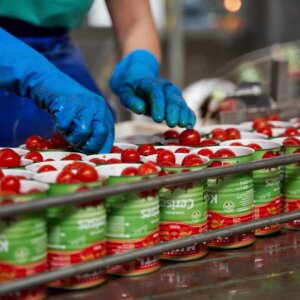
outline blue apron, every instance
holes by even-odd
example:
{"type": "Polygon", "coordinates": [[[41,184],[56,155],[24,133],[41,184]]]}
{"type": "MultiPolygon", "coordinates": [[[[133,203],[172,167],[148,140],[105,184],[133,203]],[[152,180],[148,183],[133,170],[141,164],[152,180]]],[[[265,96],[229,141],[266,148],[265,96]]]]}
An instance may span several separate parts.
{"type": "MultiPolygon", "coordinates": [[[[19,97],[4,90],[0,90],[0,147],[7,146],[13,147],[22,144],[31,135],[40,135],[44,138],[48,138],[53,134],[52,117],[46,112],[37,107],[31,99],[19,97]]],[[[22,31],[22,37],[18,36],[21,40],[29,45],[36,50],[41,53],[59,69],[87,88],[94,92],[103,96],[102,92],[97,87],[90,74],[79,50],[72,42],[66,32],[61,32],[49,35],[47,31],[44,36],[40,36],[41,29],[39,27],[39,36],[32,37],[32,25],[29,37],[22,31]]],[[[4,27],[8,32],[10,30],[4,27]]]]}

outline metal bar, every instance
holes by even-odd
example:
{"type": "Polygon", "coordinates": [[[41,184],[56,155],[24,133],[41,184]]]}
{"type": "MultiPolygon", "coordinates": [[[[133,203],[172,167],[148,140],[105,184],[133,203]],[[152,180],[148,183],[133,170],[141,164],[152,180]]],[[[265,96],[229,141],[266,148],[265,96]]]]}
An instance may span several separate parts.
{"type": "Polygon", "coordinates": [[[14,204],[2,206],[0,212],[0,217],[11,216],[18,214],[42,210],[51,207],[70,204],[75,204],[82,203],[99,199],[103,199],[110,196],[123,193],[135,192],[145,190],[176,184],[180,184],[198,180],[203,180],[211,178],[229,175],[238,173],[247,172],[259,169],[269,168],[293,163],[300,162],[300,154],[293,154],[278,157],[245,163],[236,164],[217,168],[204,169],[187,173],[174,174],[170,176],[164,176],[132,183],[103,187],[82,192],[58,196],[53,196],[27,203],[14,204]]]}
{"type": "Polygon", "coordinates": [[[109,266],[122,263],[136,259],[149,256],[157,255],[163,252],[192,245],[196,243],[204,242],[221,237],[225,237],[243,233],[252,230],[272,224],[283,223],[293,220],[300,217],[300,210],[252,221],[220,229],[214,230],[167,242],[151,246],[128,252],[105,257],[101,259],[94,260],[78,264],[68,267],[55,270],[13,281],[0,286],[0,295],[1,295],[31,287],[41,285],[60,279],[91,271],[105,268],[109,266]]]}

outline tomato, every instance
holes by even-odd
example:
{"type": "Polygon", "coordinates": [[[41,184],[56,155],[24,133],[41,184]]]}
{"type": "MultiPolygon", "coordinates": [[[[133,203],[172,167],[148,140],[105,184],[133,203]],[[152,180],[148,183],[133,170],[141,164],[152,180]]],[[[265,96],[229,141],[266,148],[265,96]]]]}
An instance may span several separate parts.
{"type": "Polygon", "coordinates": [[[140,146],[139,146],[137,150],[140,155],[146,156],[155,154],[155,147],[153,145],[149,144],[145,144],[140,146]]]}
{"type": "Polygon", "coordinates": [[[290,138],[286,138],[283,142],[283,145],[288,146],[300,146],[300,141],[299,139],[292,137],[288,137],[290,138]]]}
{"type": "Polygon", "coordinates": [[[19,167],[21,164],[21,160],[19,155],[14,151],[11,149],[5,148],[0,150],[0,167],[19,167]]]}
{"type": "Polygon", "coordinates": [[[256,130],[262,127],[268,126],[268,122],[265,119],[261,118],[255,118],[253,121],[252,125],[253,129],[257,129],[256,130]]]}
{"type": "Polygon", "coordinates": [[[53,148],[65,148],[70,147],[70,144],[66,141],[64,139],[62,135],[57,133],[53,135],[50,140],[51,143],[53,148]]]}
{"type": "Polygon", "coordinates": [[[123,148],[122,150],[121,148],[117,146],[113,146],[111,150],[111,153],[122,153],[123,152],[123,148]]]}
{"type": "Polygon", "coordinates": [[[35,150],[40,148],[40,144],[42,140],[43,140],[41,136],[35,135],[31,135],[33,136],[28,137],[25,143],[26,144],[26,148],[31,150],[35,150]]]}
{"type": "Polygon", "coordinates": [[[291,127],[289,128],[287,128],[284,133],[285,133],[286,136],[295,136],[300,135],[299,131],[295,128],[291,127]]]}
{"type": "Polygon", "coordinates": [[[50,158],[46,159],[45,158],[44,162],[52,161],[56,161],[54,159],[50,158]]]}
{"type": "Polygon", "coordinates": [[[193,129],[189,130],[188,129],[184,131],[180,134],[179,141],[179,142],[181,145],[190,146],[198,146],[200,142],[201,138],[201,136],[199,132],[193,129]]]}
{"type": "Polygon", "coordinates": [[[73,154],[70,154],[61,159],[63,161],[68,160],[72,160],[76,161],[77,160],[81,160],[82,156],[81,155],[76,153],[71,153],[73,154]]]}
{"type": "Polygon", "coordinates": [[[175,164],[173,162],[166,160],[161,162],[160,161],[159,166],[164,167],[175,167],[175,164]]]}
{"type": "Polygon", "coordinates": [[[267,118],[265,118],[269,121],[280,121],[280,116],[276,114],[271,115],[267,116],[267,118]]]}
{"type": "Polygon", "coordinates": [[[41,190],[34,188],[33,188],[29,190],[25,193],[28,194],[29,194],[41,192],[41,190]]]}
{"type": "Polygon", "coordinates": [[[162,148],[158,148],[156,149],[155,150],[155,154],[159,154],[160,152],[166,150],[162,148]]]}
{"type": "Polygon", "coordinates": [[[179,134],[176,130],[168,130],[166,131],[165,131],[163,135],[165,139],[175,139],[179,138],[180,135],[179,134]]]}
{"type": "Polygon", "coordinates": [[[41,162],[43,161],[43,157],[39,152],[31,151],[32,152],[28,152],[25,156],[26,159],[30,159],[34,161],[35,162],[41,162]]]}
{"type": "Polygon", "coordinates": [[[88,165],[84,165],[80,167],[77,172],[76,177],[79,181],[84,182],[92,182],[98,180],[98,174],[96,170],[93,166],[88,165]]]}
{"type": "Polygon", "coordinates": [[[255,143],[251,143],[246,146],[255,150],[260,150],[263,148],[261,146],[255,143]]]}
{"type": "Polygon", "coordinates": [[[297,154],[300,153],[300,149],[296,149],[293,153],[293,154],[297,154]]]}
{"type": "Polygon", "coordinates": [[[75,174],[76,174],[80,167],[84,165],[88,165],[87,163],[78,161],[75,161],[71,163],[64,167],[63,170],[68,171],[70,171],[74,173],[75,174]]]}
{"type": "Polygon", "coordinates": [[[238,142],[234,142],[229,145],[231,146],[244,146],[242,143],[238,142]]]}
{"type": "Polygon", "coordinates": [[[241,134],[239,130],[235,128],[228,128],[224,130],[226,131],[225,132],[227,133],[228,139],[229,140],[239,139],[241,138],[241,134]]]}
{"type": "Polygon", "coordinates": [[[235,157],[236,156],[234,152],[231,150],[226,148],[222,148],[215,152],[214,157],[221,158],[235,157]]]}
{"type": "Polygon", "coordinates": [[[177,142],[168,142],[167,145],[172,146],[178,146],[181,145],[177,142]]]}
{"type": "Polygon", "coordinates": [[[264,159],[269,158],[271,158],[277,155],[273,155],[275,154],[271,151],[269,151],[265,153],[262,158],[264,159]]]}
{"type": "Polygon", "coordinates": [[[217,128],[213,130],[212,129],[211,136],[214,140],[215,139],[223,141],[228,140],[228,135],[226,131],[220,128],[217,128]]]}
{"type": "Polygon", "coordinates": [[[93,158],[89,160],[91,162],[97,164],[105,164],[106,162],[106,160],[105,159],[93,158]]]}
{"type": "Polygon", "coordinates": [[[207,146],[213,146],[218,145],[218,142],[212,139],[204,139],[206,140],[202,140],[199,145],[200,146],[202,147],[207,146]]]}
{"type": "Polygon", "coordinates": [[[37,172],[40,173],[52,171],[56,171],[57,170],[54,166],[50,165],[44,165],[40,167],[37,172]]]}
{"type": "Polygon", "coordinates": [[[198,152],[199,155],[205,156],[210,158],[214,157],[214,152],[212,150],[208,149],[203,148],[205,149],[200,149],[198,152]]]}
{"type": "Polygon", "coordinates": [[[176,161],[176,159],[175,154],[168,150],[164,150],[160,152],[159,152],[157,156],[156,160],[159,165],[164,161],[169,161],[173,163],[174,165],[176,161]]]}
{"type": "Polygon", "coordinates": [[[214,161],[209,164],[209,168],[216,167],[221,167],[223,165],[222,162],[218,161],[214,161]]]}
{"type": "Polygon", "coordinates": [[[126,149],[122,152],[121,157],[121,161],[124,163],[131,163],[140,162],[141,159],[139,153],[134,149],[126,149]]]}
{"type": "Polygon", "coordinates": [[[20,185],[20,180],[15,176],[4,176],[1,180],[1,190],[4,191],[19,193],[20,191],[21,183],[20,185]]]}
{"type": "Polygon", "coordinates": [[[56,179],[56,183],[62,184],[71,183],[79,183],[79,180],[77,180],[76,175],[72,171],[68,170],[62,170],[58,175],[56,179]]]}
{"type": "Polygon", "coordinates": [[[1,168],[0,169],[0,179],[4,177],[5,176],[1,168]]]}
{"type": "Polygon", "coordinates": [[[113,164],[122,163],[122,161],[118,159],[114,158],[110,158],[112,159],[108,159],[106,162],[106,164],[113,164]]]}
{"type": "Polygon", "coordinates": [[[188,153],[191,151],[189,149],[182,147],[180,148],[179,148],[174,152],[177,153],[188,153]]]}
{"type": "Polygon", "coordinates": [[[48,150],[53,148],[53,146],[49,140],[44,140],[40,141],[39,145],[38,150],[48,150]]]}
{"type": "Polygon", "coordinates": [[[267,135],[267,136],[272,137],[272,129],[268,126],[263,126],[265,127],[261,127],[257,129],[257,132],[260,133],[267,135]]]}
{"type": "Polygon", "coordinates": [[[203,164],[204,162],[198,155],[194,154],[190,154],[186,156],[183,160],[181,164],[183,166],[197,166],[203,164]]]}
{"type": "Polygon", "coordinates": [[[139,170],[137,168],[133,167],[128,167],[126,168],[122,171],[121,176],[135,176],[139,175],[139,170]]]}
{"type": "Polygon", "coordinates": [[[138,168],[140,176],[141,175],[148,175],[158,173],[158,170],[156,166],[151,163],[147,162],[143,164],[138,168]]]}

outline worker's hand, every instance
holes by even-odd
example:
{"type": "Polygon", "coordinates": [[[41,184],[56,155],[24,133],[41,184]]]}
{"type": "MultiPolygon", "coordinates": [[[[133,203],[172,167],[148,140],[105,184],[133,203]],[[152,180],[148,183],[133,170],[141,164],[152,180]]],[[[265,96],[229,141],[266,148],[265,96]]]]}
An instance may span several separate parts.
{"type": "Polygon", "coordinates": [[[156,58],[151,52],[144,50],[135,50],[120,61],[116,67],[110,82],[111,89],[118,95],[123,105],[127,108],[138,114],[144,114],[151,115],[154,121],[159,123],[165,120],[169,127],[173,127],[177,126],[189,128],[193,128],[196,121],[195,115],[192,110],[188,107],[185,101],[182,97],[181,91],[175,85],[168,81],[159,77],[159,64],[156,58]]]}
{"type": "Polygon", "coordinates": [[[112,146],[114,138],[114,122],[112,114],[106,103],[104,98],[88,90],[72,79],[60,71],[40,54],[28,46],[1,29],[0,30],[0,87],[6,89],[19,95],[33,99],[38,106],[46,110],[53,116],[54,124],[54,128],[64,136],[67,141],[80,151],[89,152],[109,152],[112,146]]]}

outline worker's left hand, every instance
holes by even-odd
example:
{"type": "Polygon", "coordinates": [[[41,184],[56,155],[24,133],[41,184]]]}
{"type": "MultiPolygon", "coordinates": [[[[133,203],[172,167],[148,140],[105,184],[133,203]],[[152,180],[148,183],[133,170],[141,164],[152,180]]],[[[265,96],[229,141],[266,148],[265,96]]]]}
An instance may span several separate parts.
{"type": "Polygon", "coordinates": [[[178,87],[166,80],[159,77],[159,64],[156,58],[151,52],[144,50],[135,50],[119,62],[116,67],[110,82],[111,89],[118,95],[123,105],[127,108],[138,114],[146,114],[151,116],[155,122],[159,123],[165,121],[170,128],[176,126],[185,127],[190,129],[194,127],[196,120],[194,112],[188,107],[178,87]]]}

